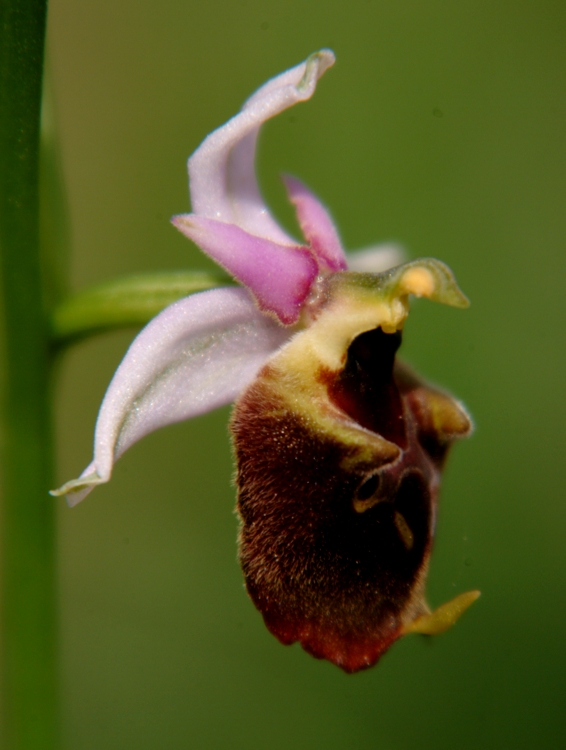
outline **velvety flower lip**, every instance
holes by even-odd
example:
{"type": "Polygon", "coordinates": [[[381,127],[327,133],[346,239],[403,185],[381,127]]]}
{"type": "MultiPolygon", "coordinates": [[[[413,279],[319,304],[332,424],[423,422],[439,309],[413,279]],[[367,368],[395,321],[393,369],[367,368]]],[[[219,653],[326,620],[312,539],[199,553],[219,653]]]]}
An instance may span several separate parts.
{"type": "Polygon", "coordinates": [[[234,400],[254,379],[259,369],[294,333],[304,305],[317,278],[344,269],[379,272],[398,264],[402,257],[395,246],[378,246],[346,256],[331,218],[317,198],[295,178],[284,177],[290,200],[295,206],[306,244],[296,242],[275,222],[260,193],[255,174],[256,142],[261,125],[268,119],[313,95],[319,78],[334,62],[334,54],[326,49],[312,55],[305,61],[269,81],[247,100],[239,114],[208,136],[188,161],[192,213],[173,217],[173,224],[238,280],[247,289],[219,289],[195,294],[166,308],[141,331],[130,347],[109,386],[99,412],[95,434],[94,459],[78,479],[66,483],[52,494],[66,494],[72,506],[84,498],[96,485],[109,481],[114,463],[133,443],[155,429],[205,412],[234,400]]]}

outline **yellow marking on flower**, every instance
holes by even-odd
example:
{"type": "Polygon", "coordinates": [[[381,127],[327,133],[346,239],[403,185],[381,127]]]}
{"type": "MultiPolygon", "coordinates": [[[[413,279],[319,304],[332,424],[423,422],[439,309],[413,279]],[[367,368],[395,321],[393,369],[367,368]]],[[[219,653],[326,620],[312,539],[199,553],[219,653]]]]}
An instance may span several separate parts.
{"type": "Polygon", "coordinates": [[[407,293],[411,293],[418,297],[431,297],[436,289],[436,284],[432,273],[427,269],[421,266],[409,268],[403,275],[401,279],[401,286],[407,293]]]}
{"type": "Polygon", "coordinates": [[[454,625],[460,617],[471,605],[479,597],[481,592],[477,590],[473,590],[459,595],[450,601],[437,608],[434,612],[422,615],[417,618],[403,627],[403,634],[414,633],[419,633],[429,635],[436,635],[444,632],[454,625]]]}
{"type": "Polygon", "coordinates": [[[395,511],[394,518],[394,522],[398,532],[404,545],[407,550],[411,550],[414,544],[414,535],[403,515],[399,511],[395,511]]]}
{"type": "Polygon", "coordinates": [[[298,370],[312,369],[314,363],[336,372],[344,366],[347,349],[355,338],[362,333],[380,327],[387,333],[393,333],[402,328],[409,311],[406,295],[398,297],[365,289],[350,289],[346,287],[338,290],[334,297],[320,313],[316,320],[286,345],[288,362],[293,359],[293,368],[298,370]]]}
{"type": "Polygon", "coordinates": [[[382,498],[373,496],[369,498],[363,500],[357,499],[357,498],[353,500],[353,507],[356,513],[360,514],[370,509],[380,502],[381,502],[382,498]]]}
{"type": "Polygon", "coordinates": [[[352,471],[360,467],[374,466],[392,462],[399,457],[400,451],[398,446],[379,435],[360,426],[329,401],[327,385],[318,377],[319,369],[292,369],[292,365],[305,362],[293,358],[293,342],[300,344],[300,337],[298,336],[276,354],[269,364],[262,372],[262,376],[285,405],[288,412],[298,415],[305,424],[314,426],[319,437],[339,442],[348,448],[340,462],[340,467],[346,471],[352,471]]]}

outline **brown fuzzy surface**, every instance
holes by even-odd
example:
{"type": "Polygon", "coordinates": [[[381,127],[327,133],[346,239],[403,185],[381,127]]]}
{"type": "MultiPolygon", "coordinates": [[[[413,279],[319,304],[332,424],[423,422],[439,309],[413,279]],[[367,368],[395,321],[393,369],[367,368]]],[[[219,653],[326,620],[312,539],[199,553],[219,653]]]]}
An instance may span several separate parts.
{"type": "MultiPolygon", "coordinates": [[[[433,536],[439,460],[421,445],[418,421],[423,423],[424,416],[410,407],[417,383],[399,382],[393,374],[393,361],[399,342],[380,331],[372,331],[350,350],[346,368],[334,377],[323,372],[329,399],[355,424],[382,434],[401,448],[400,456],[389,464],[357,462],[353,447],[327,431],[317,430],[316,420],[293,409],[293,395],[280,392],[277,369],[268,365],[239,401],[231,423],[237,460],[238,509],[241,520],[240,557],[249,594],[262,614],[269,630],[287,645],[297,641],[314,656],[328,659],[349,673],[372,665],[400,634],[403,623],[424,611],[423,585],[433,536]]],[[[426,437],[428,442],[434,442],[429,424],[426,437]]],[[[446,450],[436,442],[432,453],[446,450]]],[[[422,396],[417,404],[423,413],[425,403],[422,396]]]]}

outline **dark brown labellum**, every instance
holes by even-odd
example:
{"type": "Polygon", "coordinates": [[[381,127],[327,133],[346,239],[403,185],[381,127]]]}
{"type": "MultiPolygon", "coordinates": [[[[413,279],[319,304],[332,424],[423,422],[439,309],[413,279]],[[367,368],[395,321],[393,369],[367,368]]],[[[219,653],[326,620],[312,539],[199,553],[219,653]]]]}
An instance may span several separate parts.
{"type": "Polygon", "coordinates": [[[240,557],[248,590],[271,632],[287,645],[297,641],[314,656],[328,659],[349,673],[371,666],[413,620],[429,612],[424,597],[424,585],[434,531],[439,475],[450,442],[470,431],[470,421],[462,408],[450,397],[425,385],[395,359],[401,333],[385,333],[379,328],[359,335],[350,345],[343,368],[335,373],[320,367],[309,384],[284,369],[284,356],[267,364],[236,405],[232,425],[237,462],[238,509],[241,520],[240,557]]]}

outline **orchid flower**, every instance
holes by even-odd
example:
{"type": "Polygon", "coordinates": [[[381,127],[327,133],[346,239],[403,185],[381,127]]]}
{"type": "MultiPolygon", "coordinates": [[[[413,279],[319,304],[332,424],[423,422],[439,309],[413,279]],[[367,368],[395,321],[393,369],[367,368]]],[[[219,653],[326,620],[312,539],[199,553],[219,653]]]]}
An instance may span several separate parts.
{"type": "Polygon", "coordinates": [[[77,479],[67,483],[52,494],[66,494],[71,505],[78,503],[97,485],[109,481],[115,461],[136,441],[158,428],[236,401],[231,424],[237,462],[238,506],[241,521],[240,555],[248,590],[270,630],[284,643],[299,641],[306,650],[351,672],[372,665],[395,639],[408,632],[438,633],[448,628],[479,594],[469,591],[431,613],[425,601],[424,586],[434,531],[440,473],[451,442],[470,433],[471,423],[462,405],[443,392],[428,386],[395,358],[411,294],[463,308],[468,304],[446,265],[430,258],[401,265],[395,248],[375,248],[347,257],[328,211],[296,178],[283,178],[305,241],[299,243],[276,223],[262,198],[255,176],[255,153],[259,129],[266,120],[313,95],[319,78],[335,62],[333,53],[325,49],[264,84],[231,120],[207,137],[188,162],[192,213],[173,217],[173,224],[242,285],[197,293],[168,306],[144,328],[131,345],[108,388],[97,420],[93,461],[77,479]]]}

